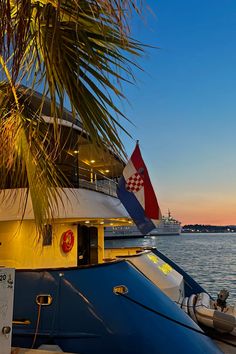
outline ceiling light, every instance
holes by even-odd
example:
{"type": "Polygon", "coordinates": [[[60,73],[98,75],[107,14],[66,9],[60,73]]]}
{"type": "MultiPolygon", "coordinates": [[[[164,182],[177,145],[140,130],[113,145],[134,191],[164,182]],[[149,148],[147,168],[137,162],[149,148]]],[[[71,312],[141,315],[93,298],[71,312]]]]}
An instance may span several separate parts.
{"type": "Polygon", "coordinates": [[[91,221],[87,220],[86,219],[85,224],[89,224],[90,222],[91,221]]]}
{"type": "Polygon", "coordinates": [[[94,162],[95,164],[95,160],[94,160],[89,161],[93,164],[94,162]]]}

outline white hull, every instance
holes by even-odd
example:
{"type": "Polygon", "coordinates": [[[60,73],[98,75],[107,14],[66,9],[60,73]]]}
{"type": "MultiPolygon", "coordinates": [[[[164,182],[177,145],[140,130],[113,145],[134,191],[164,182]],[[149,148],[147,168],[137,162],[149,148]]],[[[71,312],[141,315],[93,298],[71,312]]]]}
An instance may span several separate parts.
{"type": "MultiPolygon", "coordinates": [[[[141,237],[143,236],[137,228],[138,227],[132,226],[121,226],[119,227],[109,227],[105,228],[105,232],[104,234],[105,238],[123,238],[128,237],[126,238],[133,237],[141,237]]],[[[181,227],[180,224],[163,224],[165,225],[160,225],[149,233],[148,236],[161,236],[176,235],[180,235],[181,231],[181,227]]]]}
{"type": "Polygon", "coordinates": [[[178,224],[163,224],[165,225],[161,225],[157,228],[153,230],[148,234],[152,235],[179,235],[181,232],[181,226],[178,224]]]}

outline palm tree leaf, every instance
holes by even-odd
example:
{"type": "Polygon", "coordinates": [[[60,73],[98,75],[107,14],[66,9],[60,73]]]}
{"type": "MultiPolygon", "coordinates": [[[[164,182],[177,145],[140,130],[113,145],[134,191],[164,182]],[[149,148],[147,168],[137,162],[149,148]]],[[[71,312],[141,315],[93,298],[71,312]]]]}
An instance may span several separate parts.
{"type": "Polygon", "coordinates": [[[142,55],[143,47],[140,43],[129,36],[130,13],[135,9],[136,13],[140,10],[142,1],[137,5],[137,0],[0,0],[0,49],[3,80],[0,84],[0,167],[3,177],[0,183],[2,189],[9,184],[12,188],[21,185],[27,187],[32,200],[36,220],[39,230],[45,221],[53,216],[58,206],[56,200],[60,203],[60,197],[55,186],[60,186],[60,176],[54,165],[55,160],[60,152],[60,128],[58,120],[69,101],[74,118],[81,121],[91,140],[96,144],[109,146],[121,156],[125,156],[125,149],[116,129],[121,129],[127,134],[127,130],[123,128],[122,119],[127,119],[114,102],[114,98],[124,99],[121,82],[134,82],[133,68],[138,66],[131,57],[142,55]],[[48,98],[51,102],[50,116],[54,118],[53,133],[54,147],[52,152],[49,147],[49,131],[42,118],[43,104],[48,98]],[[42,92],[41,106],[36,109],[31,106],[32,89],[38,89],[42,92]],[[22,83],[28,86],[31,90],[22,89],[22,83]]]}

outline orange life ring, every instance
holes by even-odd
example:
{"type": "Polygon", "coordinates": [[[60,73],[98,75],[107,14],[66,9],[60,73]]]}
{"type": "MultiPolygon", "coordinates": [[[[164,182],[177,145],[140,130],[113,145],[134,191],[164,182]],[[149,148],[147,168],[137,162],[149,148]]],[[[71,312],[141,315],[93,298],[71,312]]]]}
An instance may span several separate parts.
{"type": "Polygon", "coordinates": [[[74,243],[74,235],[72,231],[73,230],[68,230],[62,234],[61,242],[61,246],[64,253],[66,253],[70,252],[73,247],[74,243]]]}

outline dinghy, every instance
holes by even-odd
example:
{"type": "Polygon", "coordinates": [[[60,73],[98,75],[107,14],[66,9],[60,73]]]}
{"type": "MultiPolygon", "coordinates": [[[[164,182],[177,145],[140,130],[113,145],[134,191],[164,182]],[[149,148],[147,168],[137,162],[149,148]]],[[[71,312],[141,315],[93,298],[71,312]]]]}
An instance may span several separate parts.
{"type": "Polygon", "coordinates": [[[219,306],[219,301],[215,301],[210,298],[209,294],[203,292],[196,295],[192,295],[188,298],[185,298],[182,303],[182,309],[189,314],[192,319],[200,325],[212,328],[219,332],[224,333],[230,334],[236,337],[236,310],[234,306],[226,306],[226,302],[224,306],[219,306]]]}

